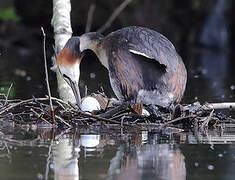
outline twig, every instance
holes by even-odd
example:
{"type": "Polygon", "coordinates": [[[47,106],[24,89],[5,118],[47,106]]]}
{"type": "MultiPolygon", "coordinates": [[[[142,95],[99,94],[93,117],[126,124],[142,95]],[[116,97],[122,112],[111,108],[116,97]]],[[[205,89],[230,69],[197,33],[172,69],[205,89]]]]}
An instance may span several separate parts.
{"type": "Polygon", "coordinates": [[[222,103],[208,103],[202,106],[203,109],[206,110],[211,110],[216,109],[214,110],[219,109],[226,109],[235,110],[235,102],[226,102],[222,103]]]}
{"type": "Polygon", "coordinates": [[[7,150],[8,155],[11,154],[11,153],[8,146],[6,142],[4,141],[5,146],[7,150]]]}
{"type": "MultiPolygon", "coordinates": [[[[109,119],[96,115],[92,115],[81,111],[76,108],[78,107],[76,107],[71,104],[71,106],[75,108],[75,110],[78,110],[78,114],[83,116],[85,117],[92,118],[97,120],[106,122],[110,123],[121,124],[121,122],[109,119]]],[[[125,123],[122,124],[128,126],[139,128],[141,128],[137,125],[134,125],[125,123]]]]}
{"type": "Polygon", "coordinates": [[[214,108],[210,113],[210,115],[206,117],[205,118],[205,119],[201,125],[200,129],[201,128],[202,129],[206,128],[204,127],[209,125],[208,124],[211,119],[214,112],[214,108]]]}
{"type": "Polygon", "coordinates": [[[47,87],[49,98],[50,106],[52,113],[53,122],[55,123],[54,111],[52,102],[50,88],[48,74],[47,66],[46,53],[45,45],[46,41],[46,35],[42,26],[41,29],[43,36],[43,48],[44,60],[44,64],[46,77],[46,81],[47,87]]]}
{"type": "MultiPolygon", "coordinates": [[[[51,97],[52,100],[59,102],[66,105],[67,106],[71,106],[69,104],[61,99],[55,98],[56,97],[51,97]]],[[[49,97],[47,96],[46,96],[47,98],[49,97]]]]}
{"type": "Polygon", "coordinates": [[[116,116],[111,117],[110,119],[112,120],[119,119],[124,116],[128,116],[130,114],[128,113],[122,113],[124,114],[120,114],[116,116]]]}
{"type": "Polygon", "coordinates": [[[27,99],[29,100],[22,101],[18,103],[16,103],[6,108],[1,111],[0,110],[0,115],[8,111],[13,108],[25,103],[27,103],[33,100],[34,99],[27,99]]]}
{"type": "MultiPolygon", "coordinates": [[[[209,110],[219,110],[224,109],[235,110],[235,102],[225,102],[221,103],[206,103],[200,107],[200,105],[198,106],[202,109],[206,111],[209,110]]],[[[189,106],[185,106],[184,108],[183,106],[183,111],[185,111],[189,110],[189,106]]]]}
{"type": "Polygon", "coordinates": [[[121,128],[123,128],[123,124],[125,116],[125,115],[121,117],[121,128]]]}
{"type": "MultiPolygon", "coordinates": [[[[56,102],[54,103],[57,103],[61,108],[65,110],[66,109],[62,104],[62,103],[68,106],[68,103],[64,102],[63,100],[52,97],[50,98],[56,102]]],[[[48,98],[49,98],[47,95],[45,96],[48,98]]]]}
{"type": "Polygon", "coordinates": [[[87,17],[87,21],[85,30],[86,34],[88,32],[90,32],[93,19],[93,16],[96,6],[94,3],[92,3],[89,8],[87,17]]]}
{"type": "Polygon", "coordinates": [[[119,106],[112,109],[104,113],[100,114],[101,117],[108,118],[112,117],[116,114],[121,112],[122,111],[127,110],[127,107],[130,105],[128,103],[124,103],[120,105],[119,106]]]}
{"type": "MultiPolygon", "coordinates": [[[[112,120],[102,117],[96,115],[92,115],[81,111],[77,112],[80,113],[78,114],[86,117],[91,118],[102,121],[109,122],[109,123],[122,124],[118,121],[112,120]]],[[[127,125],[129,126],[129,124],[124,124],[127,125]]]]}
{"type": "MultiPolygon", "coordinates": [[[[66,134],[71,134],[72,132],[71,133],[71,128],[68,128],[64,130],[59,134],[54,137],[54,139],[56,142],[66,134]]],[[[73,133],[73,135],[74,135],[74,134],[73,133]]]]}
{"type": "Polygon", "coordinates": [[[106,112],[108,107],[110,104],[110,99],[108,99],[108,101],[105,107],[104,111],[106,112]]]}
{"type": "Polygon", "coordinates": [[[161,129],[167,125],[171,124],[171,123],[179,121],[185,119],[190,118],[194,118],[198,116],[196,115],[187,115],[189,116],[179,117],[177,118],[169,121],[159,126],[159,129],[161,129]]]}
{"type": "MultiPolygon", "coordinates": [[[[0,115],[14,108],[23,104],[31,102],[36,100],[39,101],[48,101],[49,98],[47,97],[45,98],[34,98],[21,101],[17,103],[12,104],[8,107],[7,107],[1,111],[0,110],[0,115]]],[[[51,98],[51,99],[62,103],[67,105],[68,106],[70,105],[62,100],[52,97],[51,98]]]]}
{"type": "Polygon", "coordinates": [[[9,95],[13,84],[12,82],[8,90],[5,101],[4,106],[7,104],[9,95]]]}
{"type": "Polygon", "coordinates": [[[47,107],[48,106],[36,100],[36,99],[33,95],[32,99],[33,98],[35,103],[37,103],[40,107],[42,109],[39,109],[45,113],[48,112],[48,110],[47,112],[43,106],[47,107]]]}
{"type": "Polygon", "coordinates": [[[56,115],[54,116],[69,127],[73,127],[65,121],[60,117],[56,115]]]}
{"type": "Polygon", "coordinates": [[[128,4],[132,2],[132,0],[126,0],[118,7],[117,7],[108,19],[105,24],[100,27],[97,31],[97,32],[101,33],[105,31],[106,29],[110,27],[112,23],[118,16],[126,7],[128,4]]]}
{"type": "Polygon", "coordinates": [[[37,117],[38,118],[51,125],[52,127],[52,124],[48,121],[35,111],[31,108],[30,110],[34,113],[37,117]]]}
{"type": "Polygon", "coordinates": [[[50,160],[52,156],[52,152],[51,154],[52,150],[53,142],[53,138],[50,143],[49,149],[48,150],[48,154],[46,166],[45,176],[45,180],[48,180],[49,168],[50,170],[49,166],[50,164],[50,160]]]}
{"type": "MultiPolygon", "coordinates": [[[[32,146],[34,145],[38,147],[38,141],[40,138],[38,137],[34,139],[29,141],[29,139],[25,140],[14,139],[10,138],[7,136],[2,136],[2,140],[3,139],[9,143],[7,144],[11,143],[9,144],[17,144],[19,146],[32,146]]],[[[46,145],[40,144],[40,147],[48,147],[48,145],[46,145]]]]}

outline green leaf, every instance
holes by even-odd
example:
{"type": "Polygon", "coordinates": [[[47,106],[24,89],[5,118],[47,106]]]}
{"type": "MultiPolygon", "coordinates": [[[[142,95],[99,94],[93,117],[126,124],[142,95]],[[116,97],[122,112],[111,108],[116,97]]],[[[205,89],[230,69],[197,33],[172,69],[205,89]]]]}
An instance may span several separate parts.
{"type": "Polygon", "coordinates": [[[10,21],[17,22],[21,20],[21,19],[16,13],[14,8],[12,7],[8,8],[0,8],[0,20],[6,21],[10,21]]]}

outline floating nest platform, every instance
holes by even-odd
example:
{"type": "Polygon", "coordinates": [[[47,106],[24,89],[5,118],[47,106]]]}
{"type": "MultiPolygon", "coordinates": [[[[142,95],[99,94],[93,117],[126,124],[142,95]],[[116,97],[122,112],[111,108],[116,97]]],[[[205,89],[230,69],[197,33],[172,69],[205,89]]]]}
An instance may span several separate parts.
{"type": "MultiPolygon", "coordinates": [[[[140,115],[134,112],[132,108],[127,104],[115,105],[110,103],[109,99],[103,95],[99,94],[93,94],[92,96],[102,100],[102,103],[106,102],[105,106],[103,105],[101,110],[92,112],[90,113],[81,111],[78,107],[70,103],[68,103],[57,98],[51,97],[53,105],[53,112],[49,103],[49,97],[41,98],[33,98],[25,100],[8,100],[5,98],[0,99],[0,120],[2,123],[7,122],[11,122],[20,126],[24,126],[26,125],[35,127],[42,126],[53,128],[65,129],[66,128],[73,128],[101,126],[107,128],[130,128],[136,130],[162,130],[167,127],[172,127],[178,132],[193,129],[198,129],[204,131],[210,129],[218,129],[221,134],[227,123],[228,124],[235,124],[235,120],[229,116],[222,113],[222,112],[215,109],[215,104],[206,104],[202,105],[198,102],[187,105],[176,106],[174,114],[167,109],[159,108],[160,112],[158,116],[151,114],[147,116],[145,115],[140,115]]],[[[233,108],[233,104],[227,105],[231,111],[233,108]]]]}

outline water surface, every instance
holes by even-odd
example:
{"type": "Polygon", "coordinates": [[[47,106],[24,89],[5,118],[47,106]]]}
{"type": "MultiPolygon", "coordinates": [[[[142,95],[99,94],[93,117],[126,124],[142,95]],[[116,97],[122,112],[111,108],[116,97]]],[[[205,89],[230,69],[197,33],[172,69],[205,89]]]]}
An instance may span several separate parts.
{"type": "Polygon", "coordinates": [[[174,133],[173,129],[168,129],[167,132],[151,132],[143,131],[138,133],[134,132],[126,132],[122,133],[118,130],[109,130],[108,132],[104,130],[90,130],[86,129],[73,131],[57,132],[50,130],[39,129],[34,131],[30,128],[26,130],[21,130],[21,139],[17,138],[17,134],[9,136],[11,140],[7,139],[8,135],[0,139],[0,179],[71,179],[76,180],[81,179],[117,179],[121,180],[130,179],[140,180],[165,179],[193,179],[204,178],[209,180],[222,179],[230,180],[234,178],[235,174],[234,170],[235,166],[235,148],[234,144],[235,136],[228,132],[221,136],[215,135],[216,133],[212,132],[206,136],[195,136],[190,132],[174,133]],[[211,137],[217,138],[215,142],[211,142],[211,137]],[[19,139],[14,141],[11,139],[19,139]]]}

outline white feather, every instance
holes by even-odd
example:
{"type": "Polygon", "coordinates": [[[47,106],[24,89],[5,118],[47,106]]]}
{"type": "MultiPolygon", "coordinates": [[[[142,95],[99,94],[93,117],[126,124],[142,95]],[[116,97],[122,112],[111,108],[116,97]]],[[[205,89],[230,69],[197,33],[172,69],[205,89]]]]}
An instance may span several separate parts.
{"type": "Polygon", "coordinates": [[[59,66],[60,71],[62,74],[62,75],[64,74],[70,78],[73,82],[78,82],[79,80],[80,74],[80,70],[79,63],[76,63],[72,66],[59,66]]]}
{"type": "Polygon", "coordinates": [[[148,58],[152,59],[154,59],[144,53],[130,49],[129,51],[132,53],[139,55],[141,55],[148,58]]]}

